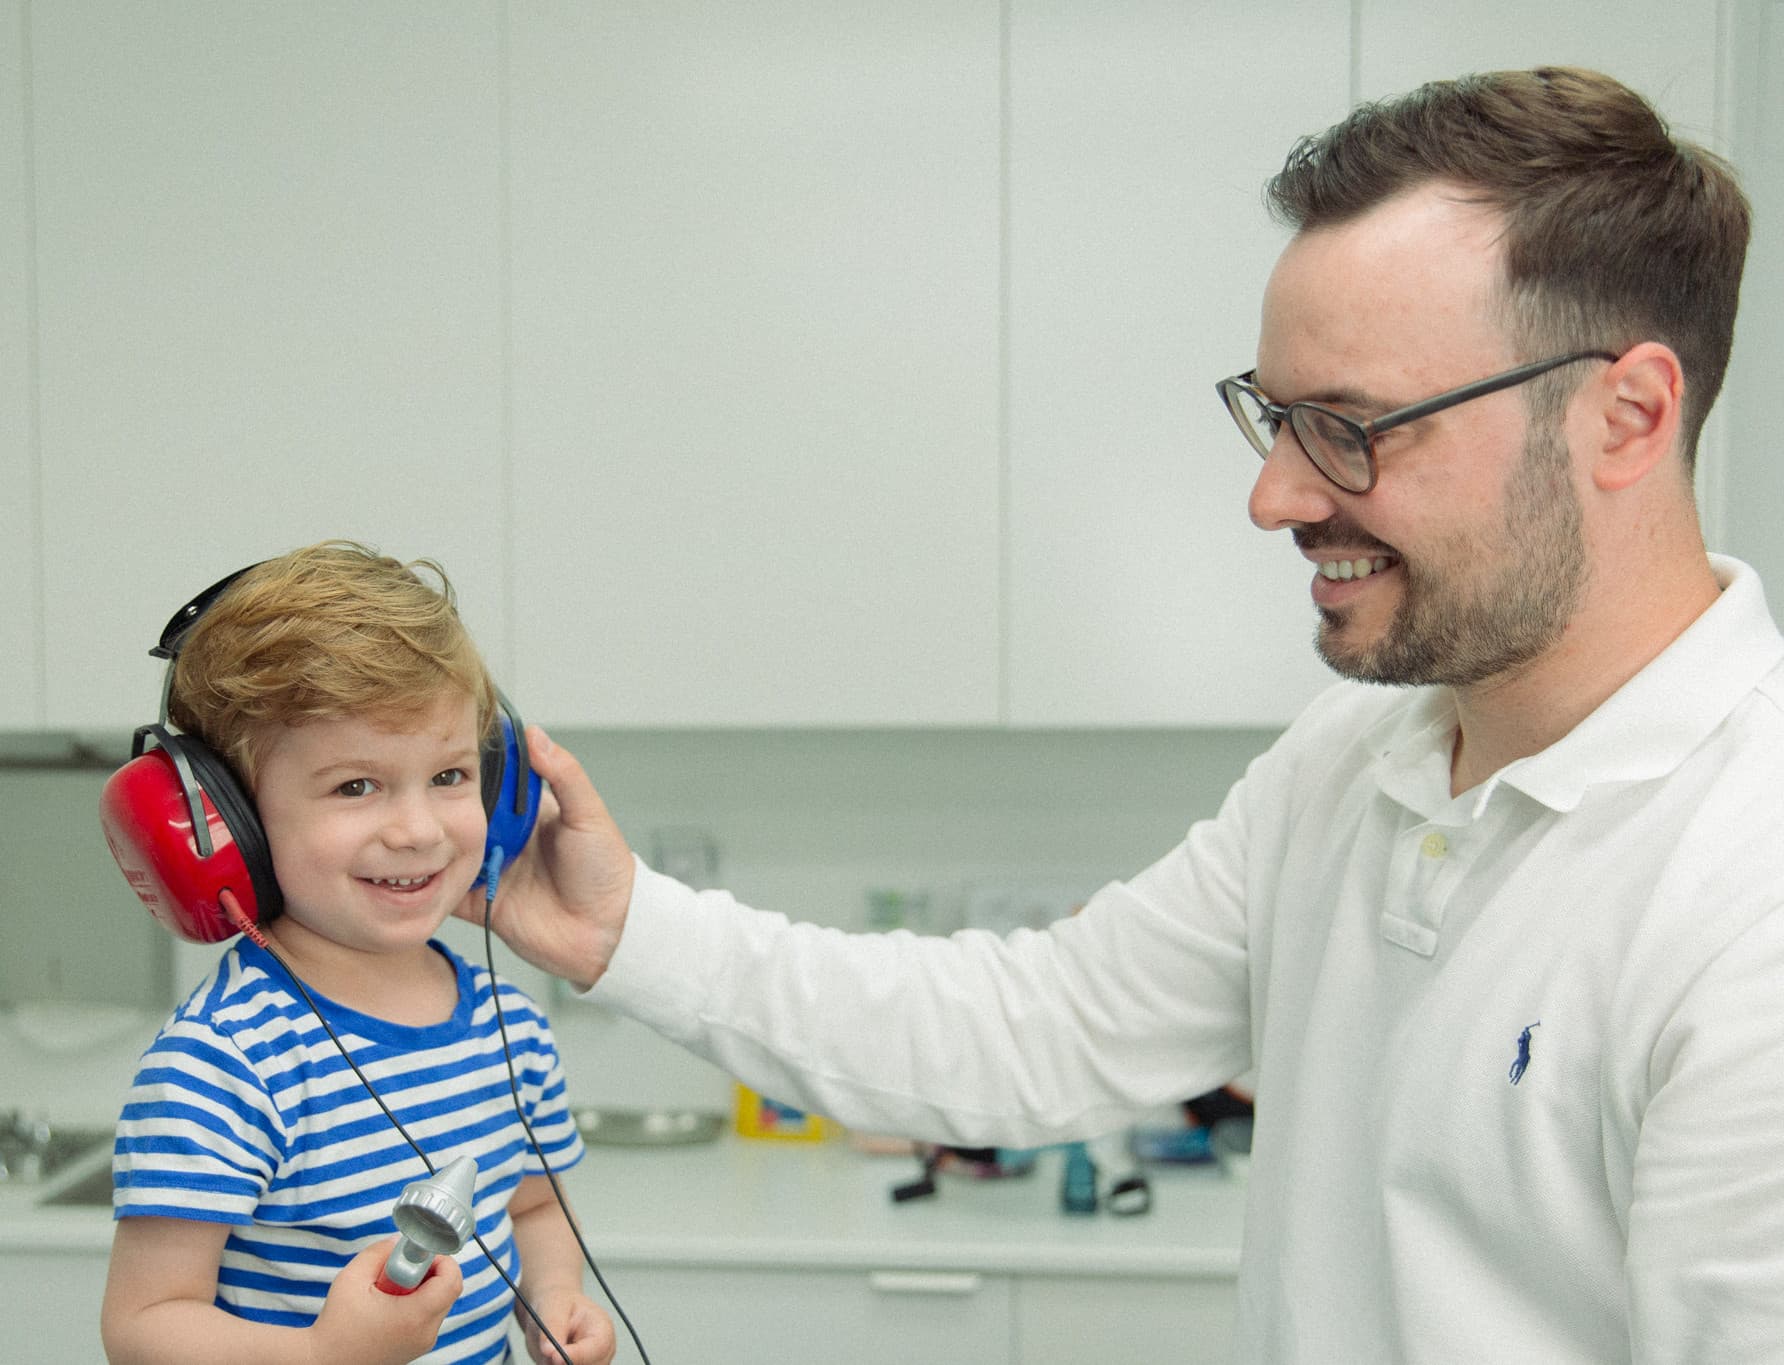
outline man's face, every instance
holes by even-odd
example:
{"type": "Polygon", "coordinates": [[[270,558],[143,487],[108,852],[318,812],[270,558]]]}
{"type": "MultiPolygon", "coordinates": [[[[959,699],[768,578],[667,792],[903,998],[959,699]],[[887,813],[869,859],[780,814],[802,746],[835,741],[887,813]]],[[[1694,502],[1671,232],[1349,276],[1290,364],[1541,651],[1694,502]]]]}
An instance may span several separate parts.
{"type": "MultiPolygon", "coordinates": [[[[1365,681],[1467,687],[1512,673],[1558,643],[1580,601],[1588,568],[1572,462],[1560,429],[1531,429],[1522,391],[1509,389],[1394,429],[1377,439],[1378,483],[1368,495],[1349,494],[1323,479],[1285,426],[1254,487],[1249,510],[1260,528],[1291,529],[1298,547],[1317,566],[1311,591],[1320,616],[1317,649],[1335,671],[1365,681]]],[[[1459,201],[1454,190],[1429,187],[1399,197],[1350,224],[1300,235],[1285,249],[1266,291],[1257,373],[1258,387],[1277,403],[1318,400],[1363,420],[1535,358],[1514,354],[1495,313],[1499,264],[1495,215],[1459,201]]]]}
{"type": "Polygon", "coordinates": [[[282,937],[295,935],[365,952],[398,952],[424,945],[468,889],[477,871],[487,828],[480,793],[475,703],[468,697],[444,697],[414,726],[394,730],[358,717],[320,720],[279,729],[267,745],[257,773],[256,797],[286,909],[273,928],[282,937]]]}

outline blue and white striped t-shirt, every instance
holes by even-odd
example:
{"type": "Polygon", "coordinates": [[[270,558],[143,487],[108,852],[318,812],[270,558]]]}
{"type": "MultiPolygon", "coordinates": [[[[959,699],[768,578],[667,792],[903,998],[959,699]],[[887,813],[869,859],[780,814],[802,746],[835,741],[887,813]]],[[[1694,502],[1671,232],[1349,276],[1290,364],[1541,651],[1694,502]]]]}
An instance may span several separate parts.
{"type": "MultiPolygon", "coordinates": [[[[389,1123],[279,967],[262,948],[240,940],[170,1020],[144,1055],[121,1116],[114,1156],[114,1217],[171,1216],[233,1225],[221,1258],[216,1303],[241,1318],[296,1327],[313,1321],[336,1274],[357,1251],[395,1231],[390,1209],[404,1186],[425,1174],[424,1164],[389,1123]]],[[[310,991],[354,1059],[437,1168],[466,1153],[476,1161],[475,1215],[479,1234],[514,1279],[520,1274],[507,1207],[521,1177],[543,1171],[515,1114],[487,971],[434,943],[458,974],[458,1004],[450,1020],[427,1027],[400,1026],[348,1009],[310,991]]],[[[524,993],[503,983],[501,1001],[526,1116],[555,1172],[577,1163],[584,1149],[566,1105],[563,1073],[546,1018],[524,993]]],[[[513,1295],[473,1241],[457,1257],[466,1281],[426,1363],[503,1361],[513,1295]]]]}

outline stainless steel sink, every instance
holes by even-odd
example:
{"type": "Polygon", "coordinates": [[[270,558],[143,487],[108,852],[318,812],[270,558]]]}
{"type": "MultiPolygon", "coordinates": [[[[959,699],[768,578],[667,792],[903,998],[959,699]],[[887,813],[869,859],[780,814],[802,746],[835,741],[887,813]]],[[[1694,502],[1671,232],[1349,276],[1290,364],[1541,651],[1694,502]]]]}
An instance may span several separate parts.
{"type": "Polygon", "coordinates": [[[42,1120],[27,1121],[18,1118],[15,1112],[8,1121],[0,1122],[0,1187],[34,1186],[44,1184],[100,1147],[110,1147],[113,1136],[111,1129],[56,1127],[42,1120]]]}
{"type": "Polygon", "coordinates": [[[113,1200],[112,1166],[108,1162],[99,1165],[56,1192],[40,1200],[40,1204],[47,1206],[68,1206],[111,1207],[113,1200]]]}

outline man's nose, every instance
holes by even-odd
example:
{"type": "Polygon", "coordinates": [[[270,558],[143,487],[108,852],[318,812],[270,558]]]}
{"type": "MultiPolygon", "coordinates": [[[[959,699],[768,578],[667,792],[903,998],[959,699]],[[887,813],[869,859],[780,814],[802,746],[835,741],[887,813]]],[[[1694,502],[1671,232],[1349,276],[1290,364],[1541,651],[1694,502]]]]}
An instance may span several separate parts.
{"type": "Polygon", "coordinates": [[[1266,531],[1321,523],[1331,518],[1338,510],[1334,486],[1314,465],[1287,422],[1279,428],[1269,454],[1265,456],[1248,500],[1248,513],[1253,524],[1266,531]]]}

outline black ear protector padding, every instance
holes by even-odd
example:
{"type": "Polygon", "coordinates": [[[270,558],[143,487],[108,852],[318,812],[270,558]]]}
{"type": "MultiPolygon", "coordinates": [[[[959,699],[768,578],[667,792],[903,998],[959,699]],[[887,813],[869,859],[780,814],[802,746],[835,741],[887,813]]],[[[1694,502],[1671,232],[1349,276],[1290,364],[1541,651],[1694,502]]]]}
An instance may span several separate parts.
{"type": "Polygon", "coordinates": [[[210,746],[186,736],[163,734],[163,748],[169,741],[184,751],[201,786],[233,836],[250,876],[256,900],[254,919],[262,925],[283,911],[283,896],[276,877],[269,843],[252,797],[231,766],[210,746]]]}

